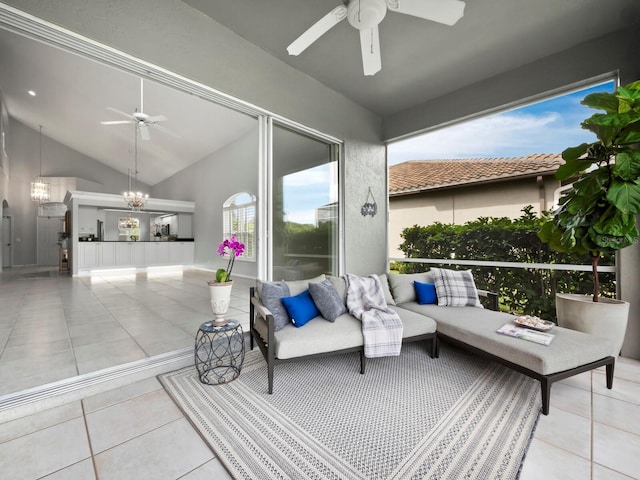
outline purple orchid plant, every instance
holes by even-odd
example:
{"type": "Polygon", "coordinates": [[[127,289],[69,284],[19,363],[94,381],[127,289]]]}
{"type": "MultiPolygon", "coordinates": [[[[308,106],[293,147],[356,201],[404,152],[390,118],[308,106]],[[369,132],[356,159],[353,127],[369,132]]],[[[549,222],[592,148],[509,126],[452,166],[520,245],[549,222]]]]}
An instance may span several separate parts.
{"type": "Polygon", "coordinates": [[[232,236],[228,239],[226,239],[218,245],[217,253],[222,256],[229,254],[230,258],[226,269],[219,268],[216,272],[216,280],[221,283],[231,281],[231,274],[236,258],[243,254],[246,245],[237,240],[235,236],[232,236]]]}

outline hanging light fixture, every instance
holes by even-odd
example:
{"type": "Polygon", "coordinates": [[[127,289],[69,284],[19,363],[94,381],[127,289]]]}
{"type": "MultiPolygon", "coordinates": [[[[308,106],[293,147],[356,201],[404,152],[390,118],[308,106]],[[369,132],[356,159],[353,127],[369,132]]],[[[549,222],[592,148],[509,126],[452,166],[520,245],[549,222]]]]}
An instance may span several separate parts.
{"type": "MultiPolygon", "coordinates": [[[[148,194],[144,194],[139,191],[133,191],[132,186],[132,172],[130,168],[128,171],[128,183],[129,191],[124,193],[125,200],[131,210],[138,211],[142,209],[145,203],[148,198],[148,194]]],[[[134,125],[134,168],[133,172],[134,182],[134,188],[137,189],[137,175],[138,171],[137,160],[138,153],[137,152],[137,134],[138,127],[137,122],[134,125]]]]}
{"type": "Polygon", "coordinates": [[[31,184],[31,200],[39,202],[44,201],[48,201],[50,198],[50,184],[45,182],[42,176],[42,127],[40,124],[39,129],[39,161],[40,165],[39,170],[39,175],[31,184]]]}

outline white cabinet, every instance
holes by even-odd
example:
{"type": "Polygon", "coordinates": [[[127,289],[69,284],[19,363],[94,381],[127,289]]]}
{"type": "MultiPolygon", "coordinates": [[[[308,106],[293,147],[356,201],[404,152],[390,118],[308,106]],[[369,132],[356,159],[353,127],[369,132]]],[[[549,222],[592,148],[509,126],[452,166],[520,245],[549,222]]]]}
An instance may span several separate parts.
{"type": "Polygon", "coordinates": [[[170,263],[173,265],[190,265],[194,263],[194,242],[169,242],[170,248],[170,263]]]}
{"type": "Polygon", "coordinates": [[[79,242],[78,247],[78,268],[81,269],[108,268],[115,267],[116,265],[115,249],[116,243],[108,242],[79,242]]]}
{"type": "Polygon", "coordinates": [[[170,247],[169,242],[144,242],[145,252],[145,262],[147,266],[160,265],[166,265],[170,264],[170,247]]]}
{"type": "Polygon", "coordinates": [[[111,242],[97,242],[98,256],[98,261],[99,267],[107,268],[116,266],[115,243],[111,242]]]}
{"type": "Polygon", "coordinates": [[[78,245],[77,260],[78,258],[78,265],[80,269],[86,269],[99,267],[98,266],[97,243],[89,242],[80,242],[78,245]]]}
{"type": "Polygon", "coordinates": [[[144,243],[132,242],[115,242],[115,254],[116,266],[121,267],[136,267],[145,265],[145,256],[144,243]]]}

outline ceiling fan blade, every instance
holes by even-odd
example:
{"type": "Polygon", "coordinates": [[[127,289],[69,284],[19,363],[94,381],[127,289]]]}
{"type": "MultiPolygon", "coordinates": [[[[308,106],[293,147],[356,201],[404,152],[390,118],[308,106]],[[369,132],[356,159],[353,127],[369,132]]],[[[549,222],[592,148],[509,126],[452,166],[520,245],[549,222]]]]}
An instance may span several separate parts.
{"type": "Polygon", "coordinates": [[[130,119],[135,120],[133,116],[132,115],[121,111],[112,107],[106,107],[107,110],[114,112],[122,116],[126,117],[130,119]]]}
{"type": "Polygon", "coordinates": [[[335,8],[313,25],[292,43],[287,48],[288,53],[291,55],[298,55],[324,34],[344,19],[347,15],[347,6],[341,5],[335,8]]]}
{"type": "Polygon", "coordinates": [[[381,70],[381,58],[378,25],[368,30],[360,30],[360,37],[362,56],[364,75],[373,75],[381,70]]]}
{"type": "Polygon", "coordinates": [[[165,116],[161,115],[157,115],[153,116],[149,116],[145,121],[147,123],[154,123],[158,122],[167,121],[167,119],[165,116]]]}
{"type": "Polygon", "coordinates": [[[100,124],[105,125],[113,125],[126,124],[133,123],[133,121],[123,120],[121,121],[101,121],[100,124]]]}
{"type": "Polygon", "coordinates": [[[451,26],[455,24],[464,15],[465,2],[457,0],[387,0],[389,10],[433,21],[451,26]]]}
{"type": "Polygon", "coordinates": [[[140,123],[139,126],[139,128],[142,140],[150,140],[150,134],[148,129],[147,126],[142,123],[140,123]]]}

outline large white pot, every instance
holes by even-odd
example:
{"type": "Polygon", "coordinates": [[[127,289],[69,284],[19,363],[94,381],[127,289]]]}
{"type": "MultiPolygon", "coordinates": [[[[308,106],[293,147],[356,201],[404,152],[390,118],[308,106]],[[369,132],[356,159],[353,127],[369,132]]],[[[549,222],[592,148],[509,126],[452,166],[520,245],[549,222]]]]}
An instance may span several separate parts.
{"type": "Polygon", "coordinates": [[[625,301],[600,297],[598,302],[593,302],[591,295],[571,294],[565,294],[557,293],[556,298],[556,309],[559,326],[607,338],[613,343],[612,354],[615,358],[619,355],[625,336],[628,318],[629,303],[625,301]]]}
{"type": "Polygon", "coordinates": [[[228,320],[224,318],[229,308],[233,283],[233,281],[223,282],[209,281],[211,304],[212,310],[216,318],[213,322],[213,326],[220,326],[228,324],[228,320]]]}

